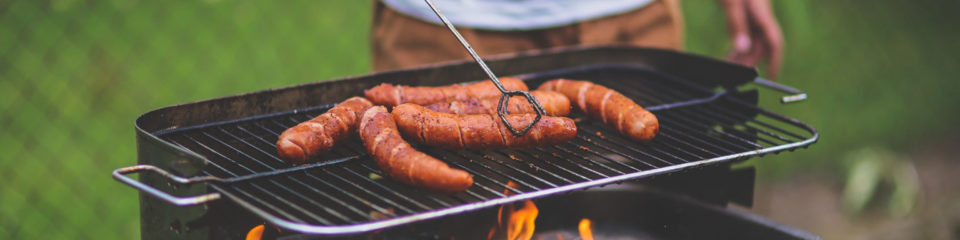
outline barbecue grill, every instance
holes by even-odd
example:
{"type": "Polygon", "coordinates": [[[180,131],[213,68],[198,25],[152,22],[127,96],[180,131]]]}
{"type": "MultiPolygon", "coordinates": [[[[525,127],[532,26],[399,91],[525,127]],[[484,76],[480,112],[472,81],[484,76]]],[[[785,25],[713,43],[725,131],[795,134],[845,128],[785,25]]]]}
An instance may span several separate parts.
{"type": "MultiPolygon", "coordinates": [[[[266,222],[292,232],[327,235],[368,233],[492,208],[499,205],[632,180],[648,180],[653,176],[683,175],[708,169],[729,170],[731,164],[753,157],[805,147],[819,139],[815,129],[799,121],[757,107],[757,91],[738,88],[757,79],[756,70],[697,56],[664,50],[621,46],[607,46],[539,51],[492,58],[486,62],[501,75],[522,78],[533,89],[546,80],[561,78],[588,80],[618,90],[658,116],[662,130],[651,143],[633,142],[610,128],[577,112],[569,116],[577,121],[578,133],[575,139],[559,146],[478,152],[415,147],[475,176],[476,183],[463,193],[444,195],[425,192],[393,181],[380,172],[357,139],[342,143],[316,163],[293,167],[276,157],[275,143],[280,132],[320,114],[347,97],[362,95],[363,90],[384,82],[407,85],[439,85],[486,79],[473,62],[463,61],[306,84],[172,106],[145,113],[136,120],[138,165],[115,170],[114,178],[140,190],[142,237],[147,238],[206,238],[236,234],[231,226],[266,222]],[[140,171],[139,181],[126,176],[140,171]]],[[[752,173],[746,197],[723,193],[700,200],[719,204],[738,200],[748,206],[752,195],[752,173]]],[[[711,181],[707,174],[693,179],[711,181]]],[[[788,89],[765,81],[766,86],[788,89]]],[[[702,188],[688,194],[710,192],[702,188]]]]}

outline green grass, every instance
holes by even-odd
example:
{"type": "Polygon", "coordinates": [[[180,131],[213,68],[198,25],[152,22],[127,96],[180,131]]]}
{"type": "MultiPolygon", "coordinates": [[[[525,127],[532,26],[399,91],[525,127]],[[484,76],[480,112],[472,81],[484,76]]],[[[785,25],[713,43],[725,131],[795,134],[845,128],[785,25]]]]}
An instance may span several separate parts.
{"type": "MultiPolygon", "coordinates": [[[[173,104],[370,72],[368,37],[371,1],[294,1],[272,2],[214,0],[198,1],[18,1],[0,0],[0,219],[0,239],[65,239],[84,238],[127,239],[139,237],[137,192],[109,178],[110,170],[135,163],[133,119],[152,109],[173,104]]],[[[855,1],[775,1],[787,39],[786,62],[781,82],[806,90],[811,99],[803,103],[779,106],[773,92],[765,91],[762,105],[813,124],[824,134],[821,141],[809,149],[756,161],[766,176],[781,176],[804,170],[836,166],[836,157],[860,145],[877,145],[898,150],[907,149],[935,136],[956,133],[952,125],[958,118],[958,100],[952,93],[958,89],[960,31],[955,30],[957,3],[885,1],[866,4],[855,1]]],[[[703,54],[722,57],[728,45],[722,15],[714,2],[688,1],[684,4],[688,26],[688,50],[703,54]]]]}
{"type": "Polygon", "coordinates": [[[40,1],[0,1],[0,159],[0,239],[53,239],[98,238],[127,239],[139,237],[137,192],[114,181],[108,174],[115,168],[135,164],[134,119],[140,114],[158,107],[209,98],[369,72],[367,37],[371,2],[365,1],[286,1],[282,3],[247,1],[184,1],[172,4],[161,1],[105,1],[90,3],[79,1],[53,1],[49,6],[40,1]]]}

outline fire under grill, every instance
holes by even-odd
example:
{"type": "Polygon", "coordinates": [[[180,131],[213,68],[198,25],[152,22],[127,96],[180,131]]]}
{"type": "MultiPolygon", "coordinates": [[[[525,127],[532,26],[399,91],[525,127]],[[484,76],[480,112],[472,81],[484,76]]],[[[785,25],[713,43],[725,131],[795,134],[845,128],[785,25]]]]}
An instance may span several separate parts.
{"type": "Polygon", "coordinates": [[[646,143],[635,142],[621,136],[614,130],[577,112],[569,116],[577,121],[578,133],[574,140],[557,146],[480,152],[447,150],[417,146],[421,150],[473,175],[476,183],[464,192],[453,195],[433,194],[400,184],[384,177],[357,138],[339,144],[318,163],[293,167],[277,157],[275,143],[281,131],[325,112],[332,104],[156,131],[151,134],[186,151],[202,156],[206,163],[200,176],[180,182],[206,182],[213,192],[178,204],[194,204],[226,197],[247,210],[280,227],[306,233],[337,234],[366,232],[498,205],[725,162],[738,161],[752,157],[807,146],[819,137],[813,128],[796,120],[756,107],[756,92],[738,92],[711,87],[645,67],[622,65],[597,65],[520,75],[532,89],[548,79],[565,78],[592,81],[619,91],[656,114],[661,124],[661,131],[653,141],[646,143]]]}

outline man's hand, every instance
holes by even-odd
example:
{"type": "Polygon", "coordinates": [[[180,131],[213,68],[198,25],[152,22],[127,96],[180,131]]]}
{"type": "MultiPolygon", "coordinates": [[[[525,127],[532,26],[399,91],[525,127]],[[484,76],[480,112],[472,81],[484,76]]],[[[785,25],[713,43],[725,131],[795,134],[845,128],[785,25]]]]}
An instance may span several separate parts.
{"type": "Polygon", "coordinates": [[[719,0],[723,5],[733,46],[728,60],[737,63],[750,66],[754,66],[760,61],[764,59],[768,60],[768,77],[775,79],[779,72],[782,60],[782,53],[783,39],[780,27],[773,13],[768,0],[719,0]]]}

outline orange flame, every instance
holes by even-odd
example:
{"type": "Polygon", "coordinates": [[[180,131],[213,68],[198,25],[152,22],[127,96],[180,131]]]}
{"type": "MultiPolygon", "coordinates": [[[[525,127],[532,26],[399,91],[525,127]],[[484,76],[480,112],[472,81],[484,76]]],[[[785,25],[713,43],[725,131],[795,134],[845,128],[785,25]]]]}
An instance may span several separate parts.
{"type": "Polygon", "coordinates": [[[532,201],[526,200],[522,208],[512,213],[509,218],[507,231],[508,239],[520,239],[527,240],[531,239],[534,233],[535,225],[535,221],[538,214],[538,209],[532,201]]]}
{"type": "MultiPolygon", "coordinates": [[[[500,205],[502,206],[498,209],[497,222],[498,226],[502,226],[503,212],[504,207],[508,205],[500,205]]],[[[516,183],[511,181],[508,181],[506,185],[509,187],[516,189],[518,187],[516,183]]],[[[504,188],[504,193],[505,197],[510,195],[509,189],[504,188]]],[[[495,229],[491,229],[491,236],[495,229]]],[[[491,239],[491,237],[488,237],[488,239],[491,239]]],[[[512,205],[511,207],[510,205],[511,209],[512,211],[512,205]]]]}
{"type": "MultiPolygon", "coordinates": [[[[497,226],[495,226],[489,231],[487,239],[492,239],[500,233],[499,237],[504,237],[511,240],[518,239],[522,239],[527,240],[531,239],[534,233],[535,225],[535,221],[539,211],[534,203],[528,200],[524,202],[522,206],[518,209],[514,204],[509,204],[503,205],[498,209],[497,220],[497,226]],[[506,229],[505,233],[502,229],[506,229]],[[503,236],[504,232],[507,236],[503,236]]],[[[517,184],[509,180],[506,185],[512,188],[517,188],[517,184]]],[[[510,195],[509,189],[504,189],[504,195],[510,195]]]]}
{"type": "Polygon", "coordinates": [[[247,240],[261,240],[264,236],[266,234],[268,238],[273,238],[271,237],[276,235],[281,233],[282,231],[278,226],[272,225],[273,229],[268,229],[265,224],[260,224],[250,229],[247,234],[245,238],[247,240]]]}
{"type": "Polygon", "coordinates": [[[593,240],[592,227],[592,223],[589,219],[585,218],[580,221],[580,222],[578,226],[579,233],[581,237],[581,239],[586,240],[593,240]]]}
{"type": "Polygon", "coordinates": [[[262,224],[254,227],[248,232],[245,238],[247,240],[260,240],[263,234],[265,226],[262,224]]]}

